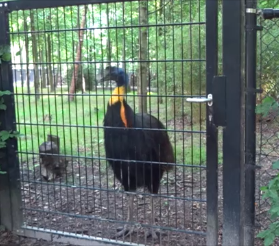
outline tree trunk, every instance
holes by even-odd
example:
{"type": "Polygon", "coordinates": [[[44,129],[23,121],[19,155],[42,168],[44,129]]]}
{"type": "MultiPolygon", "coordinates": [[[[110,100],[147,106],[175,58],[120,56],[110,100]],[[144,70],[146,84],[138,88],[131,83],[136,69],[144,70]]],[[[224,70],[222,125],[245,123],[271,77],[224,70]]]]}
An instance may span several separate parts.
{"type": "MultiPolygon", "coordinates": [[[[26,77],[27,89],[27,93],[29,94],[31,93],[30,88],[30,81],[29,76],[30,78],[29,74],[30,76],[29,67],[29,43],[28,34],[26,34],[25,37],[25,42],[26,58],[26,77]]],[[[27,20],[25,18],[24,23],[24,31],[27,32],[28,30],[27,20]]]]}
{"type": "MultiPolygon", "coordinates": [[[[147,113],[147,73],[148,63],[146,62],[140,62],[139,67],[138,91],[139,100],[138,102],[139,112],[143,113],[147,113]]],[[[139,59],[140,61],[144,60],[146,61],[148,56],[147,53],[148,42],[147,39],[147,27],[141,27],[139,30],[139,59]]],[[[140,25],[147,25],[147,18],[148,14],[147,9],[147,2],[143,0],[140,4],[139,15],[139,19],[140,25]]]]}
{"type": "MultiPolygon", "coordinates": [[[[88,81],[89,84],[90,82],[89,90],[92,91],[97,91],[97,79],[96,77],[98,76],[94,76],[95,77],[95,81],[88,81]]],[[[89,59],[90,61],[94,60],[94,55],[93,57],[94,52],[94,48],[93,45],[90,45],[89,50],[89,59]]],[[[89,68],[89,73],[93,73],[93,68],[95,71],[95,75],[96,75],[96,66],[90,65],[89,68]]]]}
{"type": "MultiPolygon", "coordinates": [[[[41,88],[46,88],[46,74],[45,65],[43,64],[41,67],[41,75],[42,79],[41,84],[41,88]]],[[[44,55],[43,46],[42,49],[40,51],[40,59],[41,63],[46,63],[45,62],[44,55]]]]}
{"type": "MultiPolygon", "coordinates": [[[[126,61],[125,63],[126,59],[125,44],[125,31],[123,28],[123,45],[122,54],[122,58],[123,64],[122,62],[122,67],[125,71],[127,74],[126,67],[126,61]]],[[[129,83],[127,87],[127,92],[130,92],[131,90],[131,81],[129,81],[129,83]]]]}
{"type": "Polygon", "coordinates": [[[86,93],[86,84],[84,75],[82,75],[82,92],[83,94],[86,93]]]}
{"type": "Polygon", "coordinates": [[[48,62],[47,67],[47,74],[48,82],[50,86],[50,91],[53,92],[54,92],[55,89],[54,85],[54,81],[53,77],[51,61],[52,61],[51,46],[51,38],[49,33],[47,36],[47,64],[48,62]]]}
{"type": "Polygon", "coordinates": [[[86,16],[88,7],[86,4],[84,7],[84,11],[82,17],[81,25],[80,26],[81,30],[79,30],[79,35],[78,33],[79,38],[79,42],[78,43],[76,56],[73,74],[72,77],[70,89],[69,94],[69,101],[73,101],[74,99],[75,87],[78,75],[79,65],[79,63],[81,59],[81,55],[83,40],[83,30],[82,30],[85,26],[86,20],[86,16]]]}
{"type": "MultiPolygon", "coordinates": [[[[106,45],[107,55],[107,59],[110,66],[111,60],[111,48],[112,46],[110,38],[110,31],[108,28],[107,34],[108,36],[106,45]]],[[[106,10],[107,20],[107,24],[109,27],[109,9],[107,5],[107,12],[106,10]]],[[[108,88],[108,85],[110,81],[105,81],[105,88],[108,88]]]]}
{"type": "MultiPolygon", "coordinates": [[[[34,74],[34,78],[35,96],[36,101],[38,101],[40,98],[40,86],[39,75],[38,64],[37,66],[38,60],[38,50],[37,43],[36,34],[32,33],[31,37],[32,39],[32,50],[33,60],[34,74]]],[[[35,24],[34,14],[32,10],[30,14],[31,27],[31,31],[35,31],[35,24]]]]}
{"type": "MultiPolygon", "coordinates": [[[[111,43],[108,37],[106,45],[107,53],[107,58],[109,65],[111,62],[111,43]]],[[[109,86],[110,81],[106,81],[104,82],[105,84],[105,88],[108,88],[109,86]]]]}
{"type": "MultiPolygon", "coordinates": [[[[158,93],[159,97],[158,98],[158,102],[159,104],[163,104],[163,99],[162,95],[164,94],[164,82],[166,83],[166,81],[164,81],[163,83],[162,79],[157,82],[159,82],[158,85],[159,88],[156,89],[158,89],[158,93]]],[[[162,18],[163,16],[163,0],[159,0],[159,9],[160,9],[159,13],[159,17],[162,18]]],[[[159,32],[158,30],[159,37],[163,37],[164,32],[162,27],[159,27],[159,32]]],[[[159,51],[159,49],[161,48],[157,47],[157,51],[159,51]]],[[[157,79],[159,79],[158,76],[157,74],[157,79]]]]}
{"type": "MultiPolygon", "coordinates": [[[[20,48],[20,63],[23,64],[24,63],[23,59],[22,48],[20,48]]],[[[22,77],[21,79],[21,86],[23,89],[24,85],[24,81],[22,77]]],[[[22,45],[26,44],[25,43],[25,41],[24,41],[22,45]]],[[[22,71],[21,74],[22,76],[22,71]]]]}

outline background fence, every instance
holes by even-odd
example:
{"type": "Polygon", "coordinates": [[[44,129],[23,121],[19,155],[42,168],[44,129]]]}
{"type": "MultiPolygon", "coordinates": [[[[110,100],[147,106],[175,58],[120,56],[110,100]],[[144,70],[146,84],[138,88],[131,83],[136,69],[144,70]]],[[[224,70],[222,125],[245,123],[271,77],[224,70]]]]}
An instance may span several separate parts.
{"type": "MultiPolygon", "coordinates": [[[[261,168],[256,171],[256,232],[267,228],[271,221],[270,217],[268,213],[270,206],[269,200],[267,199],[263,200],[260,187],[268,185],[269,181],[277,175],[278,171],[273,169],[272,168],[272,164],[279,159],[278,143],[279,138],[278,131],[278,118],[279,114],[278,107],[278,91],[279,87],[278,76],[278,61],[277,57],[279,53],[278,47],[279,41],[279,31],[278,33],[279,21],[276,19],[268,20],[264,20],[260,17],[258,20],[259,25],[263,27],[262,31],[258,32],[258,47],[257,51],[258,55],[257,60],[257,87],[262,89],[263,92],[257,96],[256,118],[257,132],[257,165],[261,168]]],[[[275,4],[268,7],[278,8],[278,4],[275,4]]]]}

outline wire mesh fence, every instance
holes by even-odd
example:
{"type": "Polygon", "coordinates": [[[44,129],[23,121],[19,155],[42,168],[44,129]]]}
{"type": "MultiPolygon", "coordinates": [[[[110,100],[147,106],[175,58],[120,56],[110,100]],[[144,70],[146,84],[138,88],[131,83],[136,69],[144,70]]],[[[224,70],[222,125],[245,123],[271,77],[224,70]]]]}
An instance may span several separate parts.
{"type": "MultiPolygon", "coordinates": [[[[205,1],[173,1],[165,2],[151,1],[127,2],[12,11],[9,16],[14,87],[16,106],[16,124],[21,135],[18,140],[18,152],[20,161],[24,222],[26,226],[41,228],[111,239],[115,236],[118,229],[126,224],[136,226],[135,232],[127,237],[119,236],[116,240],[134,243],[169,245],[196,245],[203,243],[206,227],[206,179],[205,166],[206,156],[205,133],[205,105],[188,104],[184,98],[205,95],[205,1]],[[175,164],[172,171],[165,173],[161,180],[159,193],[151,195],[146,189],[138,188],[134,194],[132,221],[126,221],[131,211],[128,196],[115,176],[106,158],[103,121],[107,111],[107,106],[118,79],[104,81],[103,76],[107,65],[124,69],[130,82],[125,97],[127,102],[134,112],[147,112],[161,121],[166,128],[173,148],[175,164]],[[159,239],[144,236],[148,228],[160,229],[159,239]]],[[[116,139],[111,139],[112,144],[122,144],[116,139]]],[[[144,140],[134,138],[134,145],[144,140]]],[[[162,134],[162,130],[157,129],[158,134],[162,134]]]]}
{"type": "Polygon", "coordinates": [[[268,212],[270,208],[270,204],[268,199],[263,199],[260,188],[267,185],[278,172],[277,170],[272,169],[272,163],[279,160],[278,143],[279,138],[278,133],[278,88],[278,62],[277,55],[278,57],[279,31],[278,33],[279,22],[277,19],[269,20],[263,20],[260,16],[258,20],[259,25],[263,27],[262,31],[258,32],[258,53],[257,82],[258,88],[262,88],[262,93],[257,96],[256,116],[257,134],[257,163],[260,167],[256,174],[256,224],[257,228],[256,233],[267,228],[271,222],[268,212]]]}

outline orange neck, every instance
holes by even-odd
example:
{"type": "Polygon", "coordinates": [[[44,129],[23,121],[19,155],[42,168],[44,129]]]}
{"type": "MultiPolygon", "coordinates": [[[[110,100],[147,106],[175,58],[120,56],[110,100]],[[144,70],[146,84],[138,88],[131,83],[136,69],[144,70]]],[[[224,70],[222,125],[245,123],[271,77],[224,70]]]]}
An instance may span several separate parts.
{"type": "Polygon", "coordinates": [[[119,102],[123,102],[125,93],[126,93],[125,87],[123,86],[119,87],[117,87],[113,90],[112,95],[109,101],[109,105],[111,105],[116,104],[114,103],[121,101],[119,102]]]}
{"type": "Polygon", "coordinates": [[[109,101],[109,105],[111,106],[116,103],[119,102],[121,103],[120,114],[123,124],[124,122],[125,127],[128,127],[125,111],[124,102],[123,104],[124,98],[124,96],[126,91],[124,86],[120,86],[122,87],[116,87],[112,93],[112,95],[109,101]]]}

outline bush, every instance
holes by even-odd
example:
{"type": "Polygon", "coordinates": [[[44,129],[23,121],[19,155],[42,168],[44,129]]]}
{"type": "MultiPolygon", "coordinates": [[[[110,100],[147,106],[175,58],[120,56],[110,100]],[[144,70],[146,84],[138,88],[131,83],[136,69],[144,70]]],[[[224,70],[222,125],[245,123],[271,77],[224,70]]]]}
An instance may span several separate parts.
{"type": "MultiPolygon", "coordinates": [[[[18,132],[3,130],[1,130],[0,133],[0,149],[6,147],[6,143],[9,138],[13,138],[18,136],[18,132]]],[[[0,110],[6,110],[7,108],[5,104],[4,103],[4,99],[1,97],[7,95],[11,95],[11,92],[9,91],[0,91],[0,110]]],[[[6,173],[5,171],[1,170],[1,167],[4,168],[1,165],[1,161],[0,164],[0,175],[6,173]]],[[[0,158],[4,157],[1,154],[0,158]]]]}
{"type": "MultiPolygon", "coordinates": [[[[274,178],[269,182],[268,186],[260,187],[263,192],[263,198],[265,199],[269,199],[271,206],[269,212],[271,218],[274,222],[270,223],[269,228],[261,232],[256,236],[263,239],[264,239],[264,245],[267,246],[273,245],[274,241],[276,237],[279,237],[279,172],[278,172],[276,177],[274,178]]],[[[273,169],[279,169],[279,161],[276,161],[273,165],[273,169]]]]}

